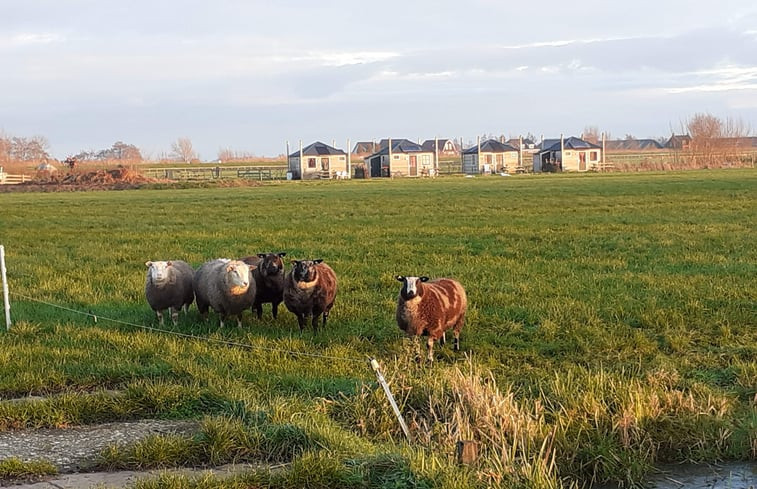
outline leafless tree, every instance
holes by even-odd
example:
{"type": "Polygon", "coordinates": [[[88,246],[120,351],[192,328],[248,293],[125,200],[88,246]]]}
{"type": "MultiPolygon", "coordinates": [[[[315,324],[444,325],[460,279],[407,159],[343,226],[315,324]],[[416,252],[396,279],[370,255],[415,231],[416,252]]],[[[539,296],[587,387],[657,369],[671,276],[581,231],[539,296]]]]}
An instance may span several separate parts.
{"type": "Polygon", "coordinates": [[[47,160],[50,156],[47,151],[49,144],[45,137],[39,136],[35,136],[30,138],[22,137],[11,137],[10,142],[9,155],[11,160],[24,161],[42,161],[47,160]]]}
{"type": "Polygon", "coordinates": [[[179,138],[171,144],[172,156],[177,159],[186,163],[190,163],[194,160],[198,159],[198,154],[194,151],[191,140],[188,138],[179,138]]]}
{"type": "Polygon", "coordinates": [[[749,135],[751,131],[748,125],[741,120],[730,117],[723,119],[708,113],[696,113],[686,121],[685,128],[691,138],[690,146],[694,160],[700,165],[708,166],[736,158],[743,149],[741,145],[741,139],[749,135]]]}
{"type": "Polygon", "coordinates": [[[590,143],[599,144],[600,140],[600,134],[599,130],[597,126],[586,126],[583,131],[582,135],[582,139],[590,143]]]}

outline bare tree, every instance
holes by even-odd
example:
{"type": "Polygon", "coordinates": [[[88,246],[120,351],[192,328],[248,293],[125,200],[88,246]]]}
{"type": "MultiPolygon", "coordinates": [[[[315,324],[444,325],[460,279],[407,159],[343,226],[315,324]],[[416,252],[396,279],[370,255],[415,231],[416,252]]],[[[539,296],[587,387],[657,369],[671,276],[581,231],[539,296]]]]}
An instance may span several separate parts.
{"type": "Polygon", "coordinates": [[[600,140],[600,134],[599,130],[597,126],[586,126],[583,131],[582,135],[582,139],[590,143],[598,144],[600,140]]]}
{"type": "Polygon", "coordinates": [[[685,126],[691,139],[690,147],[692,151],[692,157],[699,165],[710,166],[732,161],[738,158],[739,154],[743,151],[741,139],[749,135],[751,131],[748,125],[741,120],[729,117],[724,120],[709,113],[696,113],[687,120],[685,126]]]}
{"type": "Polygon", "coordinates": [[[50,156],[47,151],[49,144],[45,137],[39,136],[35,136],[30,138],[22,137],[15,137],[11,138],[9,152],[10,159],[21,161],[42,161],[47,160],[50,156]]]}
{"type": "Polygon", "coordinates": [[[171,146],[172,151],[171,155],[176,159],[180,160],[186,163],[190,163],[194,160],[198,159],[198,154],[194,151],[191,140],[188,138],[178,138],[171,146]]]}

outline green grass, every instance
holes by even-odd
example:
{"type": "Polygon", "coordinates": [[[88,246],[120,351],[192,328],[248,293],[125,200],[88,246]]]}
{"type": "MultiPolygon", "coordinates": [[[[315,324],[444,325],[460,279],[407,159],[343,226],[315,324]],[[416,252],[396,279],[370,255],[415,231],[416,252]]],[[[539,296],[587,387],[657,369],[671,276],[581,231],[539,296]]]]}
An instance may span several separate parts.
{"type": "Polygon", "coordinates": [[[563,484],[612,481],[628,485],[639,483],[655,463],[757,458],[757,250],[757,170],[635,174],[555,175],[387,181],[283,182],[247,187],[47,194],[0,194],[0,240],[6,249],[14,328],[0,336],[0,400],[33,394],[53,396],[45,401],[0,404],[0,428],[55,426],[140,417],[196,417],[221,415],[243,420],[264,418],[271,426],[289,426],[280,445],[282,458],[337,477],[361,477],[349,460],[389,452],[405,459],[413,483],[395,487],[466,487],[472,480],[512,487],[559,487],[563,484]],[[284,310],[274,322],[267,307],[262,322],[246,314],[244,330],[218,330],[216,317],[202,324],[194,307],[176,330],[208,338],[251,344],[250,349],[169,336],[122,323],[157,326],[143,293],[146,260],[183,259],[195,265],[214,257],[238,257],[265,251],[285,251],[291,259],[323,258],[336,270],[341,288],[326,331],[300,335],[293,315],[284,310]],[[394,321],[398,275],[454,276],[466,286],[470,306],[459,355],[437,346],[434,367],[417,367],[394,321]],[[378,357],[412,429],[416,442],[405,447],[396,421],[364,358],[378,357]],[[453,444],[462,438],[478,439],[483,446],[480,464],[464,474],[454,469],[453,444]],[[96,314],[99,320],[25,299],[25,296],[96,314]],[[331,358],[297,356],[284,351],[314,352],[331,358]]]}
{"type": "Polygon", "coordinates": [[[56,467],[47,461],[39,460],[25,462],[12,457],[0,461],[0,481],[5,481],[9,482],[33,479],[45,476],[58,474],[56,467]]]}

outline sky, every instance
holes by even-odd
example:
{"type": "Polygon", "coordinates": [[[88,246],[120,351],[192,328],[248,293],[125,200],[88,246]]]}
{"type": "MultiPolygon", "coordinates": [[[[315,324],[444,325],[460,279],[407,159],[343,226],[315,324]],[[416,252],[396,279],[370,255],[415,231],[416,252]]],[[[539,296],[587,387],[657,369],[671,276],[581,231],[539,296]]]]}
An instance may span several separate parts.
{"type": "Polygon", "coordinates": [[[585,127],[595,127],[613,137],[659,137],[681,132],[686,120],[698,112],[734,118],[757,130],[757,4],[754,0],[680,1],[535,0],[519,3],[492,0],[376,2],[329,0],[230,1],[158,0],[0,0],[0,135],[47,138],[50,155],[60,159],[84,150],[108,149],[116,140],[137,146],[148,159],[166,155],[179,138],[189,138],[202,160],[214,160],[222,149],[262,156],[275,156],[298,147],[319,140],[346,150],[348,143],[386,138],[475,140],[477,135],[579,136],[585,127]]]}

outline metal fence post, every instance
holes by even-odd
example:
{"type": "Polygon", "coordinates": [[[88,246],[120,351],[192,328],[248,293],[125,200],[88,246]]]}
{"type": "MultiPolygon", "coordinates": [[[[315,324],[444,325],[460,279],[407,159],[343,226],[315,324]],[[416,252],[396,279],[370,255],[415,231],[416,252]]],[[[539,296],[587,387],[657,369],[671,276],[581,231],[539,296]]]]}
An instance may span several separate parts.
{"type": "Polygon", "coordinates": [[[2,280],[3,297],[5,314],[6,330],[9,330],[11,324],[10,309],[8,287],[6,274],[5,253],[4,246],[0,244],[0,272],[2,280]]]}
{"type": "Polygon", "coordinates": [[[381,373],[379,365],[376,359],[372,358],[370,360],[370,365],[376,374],[377,378],[383,389],[399,422],[400,425],[408,441],[411,441],[411,435],[402,415],[395,401],[387,383],[382,373],[381,373]]]}

